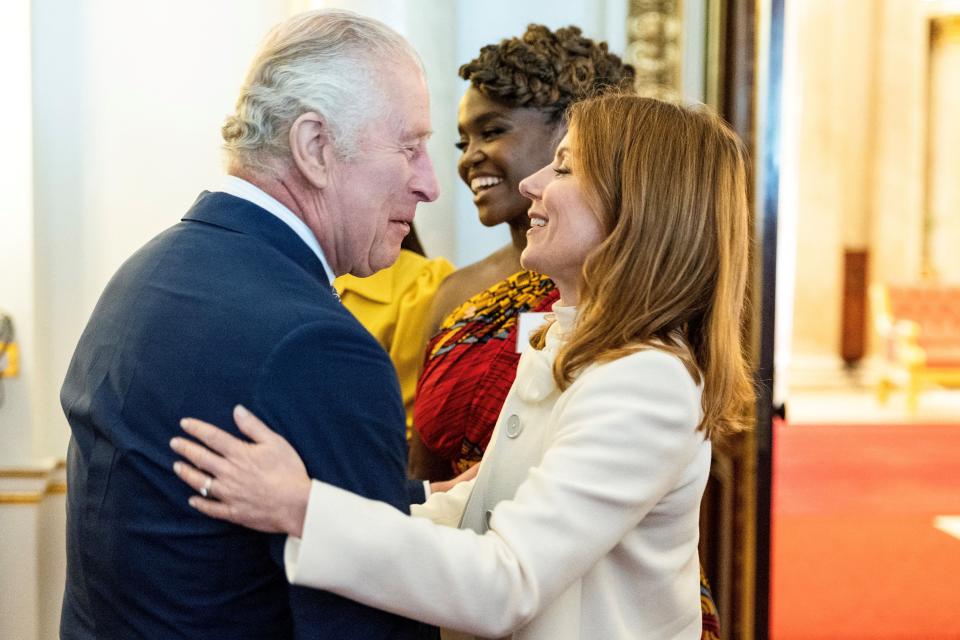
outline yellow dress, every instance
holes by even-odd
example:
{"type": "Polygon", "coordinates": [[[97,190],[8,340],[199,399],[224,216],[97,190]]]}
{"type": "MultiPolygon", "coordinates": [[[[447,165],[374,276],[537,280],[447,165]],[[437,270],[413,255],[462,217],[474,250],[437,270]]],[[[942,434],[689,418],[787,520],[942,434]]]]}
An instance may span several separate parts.
{"type": "Polygon", "coordinates": [[[408,250],[402,250],[394,265],[365,278],[345,275],[334,280],[334,286],[341,297],[342,302],[387,351],[397,371],[407,419],[407,434],[409,439],[412,424],[413,400],[427,340],[426,316],[439,285],[454,270],[454,266],[444,258],[429,259],[408,250]]]}

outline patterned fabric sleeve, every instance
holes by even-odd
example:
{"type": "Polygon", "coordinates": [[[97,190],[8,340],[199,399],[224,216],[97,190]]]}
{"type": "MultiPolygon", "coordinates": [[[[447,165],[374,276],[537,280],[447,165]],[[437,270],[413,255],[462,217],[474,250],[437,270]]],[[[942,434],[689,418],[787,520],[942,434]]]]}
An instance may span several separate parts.
{"type": "Polygon", "coordinates": [[[524,312],[549,310],[560,296],[551,280],[534,272],[522,271],[470,298],[448,316],[429,342],[422,374],[418,383],[414,408],[414,423],[425,446],[435,454],[450,461],[452,472],[458,473],[480,460],[487,445],[503,403],[515,377],[519,355],[516,349],[517,318],[524,312]]]}
{"type": "Polygon", "coordinates": [[[700,571],[700,593],[702,624],[701,640],[721,640],[719,613],[712,594],[708,580],[701,564],[700,571]]]}

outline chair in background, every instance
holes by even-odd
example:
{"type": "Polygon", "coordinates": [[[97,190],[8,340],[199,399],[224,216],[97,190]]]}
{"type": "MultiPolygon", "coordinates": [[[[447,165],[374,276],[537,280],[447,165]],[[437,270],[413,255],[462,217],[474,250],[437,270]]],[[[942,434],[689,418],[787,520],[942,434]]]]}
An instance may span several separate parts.
{"type": "Polygon", "coordinates": [[[878,397],[881,403],[885,402],[894,386],[906,388],[908,409],[911,413],[916,411],[920,392],[929,383],[947,386],[960,386],[960,286],[929,284],[908,285],[874,284],[871,288],[870,295],[874,327],[880,340],[879,345],[883,364],[877,389],[878,397]]]}

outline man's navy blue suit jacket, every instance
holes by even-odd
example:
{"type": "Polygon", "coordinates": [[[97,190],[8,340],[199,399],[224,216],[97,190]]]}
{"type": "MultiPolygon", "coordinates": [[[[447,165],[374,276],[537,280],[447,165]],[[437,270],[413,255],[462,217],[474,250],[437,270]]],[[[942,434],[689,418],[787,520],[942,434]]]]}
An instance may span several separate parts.
{"type": "Polygon", "coordinates": [[[224,193],[203,193],[180,223],[159,235],[130,258],[109,282],[80,340],[61,391],[61,401],[72,430],[68,459],[67,579],[61,627],[63,639],[112,638],[268,639],[299,638],[416,638],[431,632],[411,621],[327,593],[288,586],[282,564],[283,536],[263,534],[205,517],[187,506],[190,489],[171,472],[175,456],[168,445],[184,415],[206,420],[237,433],[231,415],[232,406],[242,403],[287,438],[302,456],[310,476],[408,511],[409,497],[405,476],[404,412],[394,370],[385,352],[334,296],[319,259],[285,223],[256,205],[224,193]]]}

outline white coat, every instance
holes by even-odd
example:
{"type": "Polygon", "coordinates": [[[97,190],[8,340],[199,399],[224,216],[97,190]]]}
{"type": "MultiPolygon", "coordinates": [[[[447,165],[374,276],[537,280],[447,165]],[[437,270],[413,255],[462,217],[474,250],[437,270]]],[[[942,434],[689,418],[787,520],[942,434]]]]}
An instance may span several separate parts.
{"type": "Polygon", "coordinates": [[[371,606],[483,637],[538,640],[699,639],[701,632],[698,543],[699,506],[709,472],[710,444],[696,428],[700,419],[700,389],[677,357],[652,348],[588,368],[562,393],[552,379],[552,362],[573,320],[573,309],[555,309],[559,321],[549,330],[545,350],[525,352],[475,482],[463,483],[446,494],[435,494],[409,518],[387,505],[314,481],[301,540],[288,538],[285,561],[291,583],[331,591],[371,606]]]}

